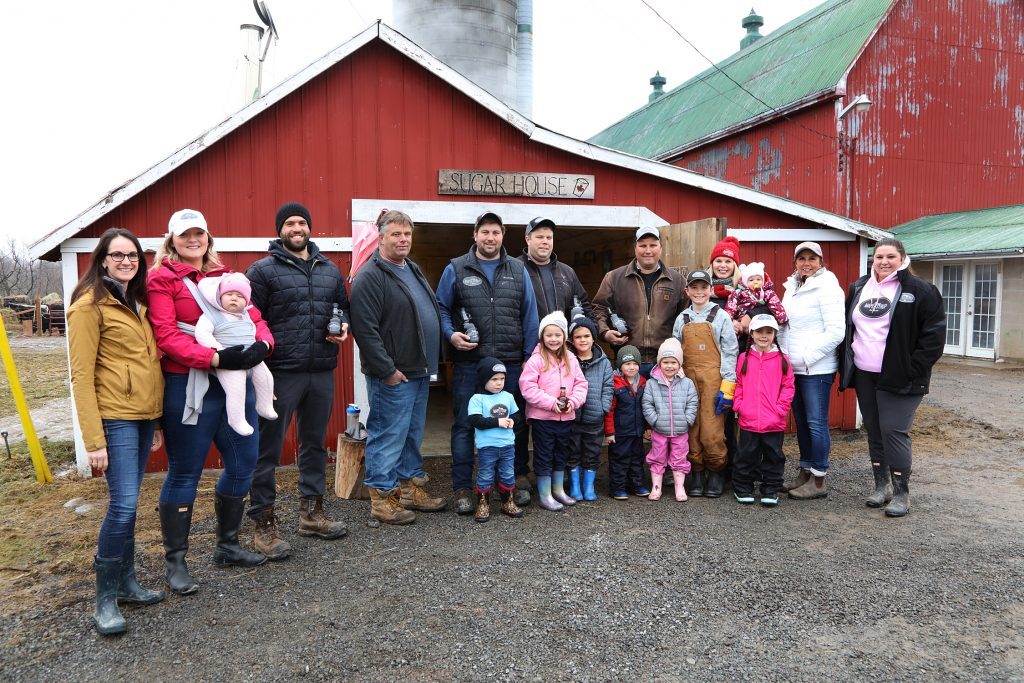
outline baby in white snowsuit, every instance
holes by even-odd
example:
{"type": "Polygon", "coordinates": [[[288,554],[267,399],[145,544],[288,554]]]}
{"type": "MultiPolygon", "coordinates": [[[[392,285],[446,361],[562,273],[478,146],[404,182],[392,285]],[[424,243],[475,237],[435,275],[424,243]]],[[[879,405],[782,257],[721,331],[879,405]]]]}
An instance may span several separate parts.
{"type": "MultiPolygon", "coordinates": [[[[240,344],[247,347],[256,342],[255,334],[256,328],[247,311],[250,305],[251,286],[244,274],[232,273],[219,277],[205,278],[198,283],[200,294],[215,308],[215,316],[202,314],[195,325],[195,340],[202,345],[219,350],[240,344]]],[[[247,436],[253,433],[254,427],[246,421],[245,410],[247,370],[229,370],[214,368],[214,372],[225,393],[226,399],[226,410],[229,426],[240,435],[247,436]]],[[[265,364],[261,362],[250,370],[256,398],[256,410],[258,415],[266,419],[278,419],[273,406],[274,390],[273,376],[265,364]]]]}

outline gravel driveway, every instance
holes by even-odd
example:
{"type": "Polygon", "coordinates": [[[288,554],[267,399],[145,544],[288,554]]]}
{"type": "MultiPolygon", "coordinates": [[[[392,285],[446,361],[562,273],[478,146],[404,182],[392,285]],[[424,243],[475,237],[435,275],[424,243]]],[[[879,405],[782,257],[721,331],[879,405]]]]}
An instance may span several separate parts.
{"type": "MultiPolygon", "coordinates": [[[[642,679],[837,680],[1024,680],[1024,473],[1017,427],[1023,414],[1019,374],[982,375],[943,365],[937,371],[934,393],[917,415],[911,515],[896,521],[862,505],[871,478],[862,434],[836,434],[831,496],[826,501],[783,501],[777,510],[739,506],[731,498],[618,502],[605,498],[559,514],[531,508],[523,521],[496,518],[484,526],[448,513],[421,517],[409,528],[367,528],[368,503],[331,500],[329,510],[349,523],[350,537],[333,543],[311,541],[294,535],[297,502],[290,484],[279,507],[294,557],[250,571],[217,570],[209,565],[213,526],[208,499],[190,559],[202,586],[198,594],[126,612],[130,631],[124,638],[100,638],[92,630],[88,572],[82,568],[82,589],[73,595],[42,595],[35,608],[0,618],[3,680],[291,680],[583,680],[642,679]],[[1007,416],[992,417],[996,397],[1003,397],[1007,416]]],[[[159,547],[147,546],[143,578],[156,582],[159,547]]],[[[446,461],[430,461],[436,490],[447,486],[446,461]]]]}

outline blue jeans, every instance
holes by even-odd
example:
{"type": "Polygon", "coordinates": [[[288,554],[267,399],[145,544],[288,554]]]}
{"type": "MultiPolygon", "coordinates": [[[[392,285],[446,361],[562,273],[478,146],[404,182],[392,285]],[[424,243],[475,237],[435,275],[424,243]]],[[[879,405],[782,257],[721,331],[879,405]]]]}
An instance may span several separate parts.
{"type": "MultiPolygon", "coordinates": [[[[185,402],[185,392],[188,375],[180,373],[165,373],[164,422],[165,447],[168,458],[168,471],[161,490],[160,503],[178,505],[190,504],[195,500],[197,488],[211,445],[216,445],[223,465],[223,471],[216,484],[216,491],[225,496],[243,498],[248,492],[258,453],[259,435],[257,431],[249,436],[241,436],[227,424],[225,394],[215,376],[211,373],[209,388],[204,398],[202,409],[196,425],[185,425],[181,423],[185,402]]],[[[247,381],[245,418],[251,424],[257,424],[255,405],[255,394],[251,381],[247,381]]]]}
{"type": "Polygon", "coordinates": [[[514,445],[485,447],[478,449],[478,470],[476,488],[477,492],[485,493],[491,491],[495,478],[495,471],[497,468],[497,476],[500,489],[506,491],[513,490],[515,483],[514,460],[515,452],[514,445]]]}
{"type": "Polygon", "coordinates": [[[416,378],[391,386],[374,377],[366,376],[369,405],[369,413],[366,424],[368,435],[365,448],[365,485],[369,488],[387,492],[398,486],[398,480],[406,480],[424,476],[421,450],[429,391],[429,377],[416,378]]]}
{"type": "Polygon", "coordinates": [[[156,420],[104,420],[102,422],[107,445],[108,467],[105,474],[109,491],[109,505],[99,532],[97,555],[103,558],[121,557],[127,540],[134,537],[134,531],[140,487],[152,445],[156,420]]]}
{"type": "MultiPolygon", "coordinates": [[[[476,363],[459,362],[454,364],[452,393],[454,421],[451,430],[452,474],[452,482],[454,490],[465,489],[473,489],[474,443],[475,438],[474,429],[468,424],[468,403],[473,394],[477,392],[476,363]]],[[[525,475],[528,471],[528,460],[526,424],[524,420],[516,429],[516,454],[515,471],[516,475],[525,475]]],[[[524,410],[524,405],[519,388],[519,380],[522,368],[521,364],[506,363],[506,371],[505,390],[512,394],[520,410],[524,410]]]]}
{"type": "Polygon", "coordinates": [[[829,468],[829,455],[831,444],[829,428],[829,412],[831,388],[835,377],[835,373],[814,375],[795,375],[795,391],[792,408],[797,430],[797,436],[800,454],[800,468],[813,469],[823,474],[829,468]]]}

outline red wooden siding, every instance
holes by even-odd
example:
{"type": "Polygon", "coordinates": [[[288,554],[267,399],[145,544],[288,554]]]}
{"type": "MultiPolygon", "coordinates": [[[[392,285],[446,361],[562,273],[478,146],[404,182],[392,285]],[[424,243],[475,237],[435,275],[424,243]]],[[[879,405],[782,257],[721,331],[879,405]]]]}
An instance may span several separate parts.
{"type": "MultiPolygon", "coordinates": [[[[391,48],[374,41],[157,182],[79,234],[95,237],[112,224],[125,227],[144,237],[157,237],[166,233],[166,221],[173,211],[186,206],[204,212],[214,237],[275,237],[273,218],[278,206],[289,199],[306,203],[312,214],[312,238],[350,236],[352,198],[400,198],[406,200],[476,201],[480,198],[437,195],[437,171],[442,168],[470,168],[584,173],[595,175],[595,200],[559,200],[559,204],[646,206],[672,224],[710,217],[725,217],[730,228],[806,228],[814,225],[768,209],[618,167],[609,166],[530,141],[522,133],[391,48]]],[[[343,427],[343,408],[352,398],[351,343],[342,348],[342,371],[337,374],[337,399],[328,434],[329,444],[343,427]]],[[[228,265],[242,271],[263,253],[224,254],[228,265]]],[[[856,243],[846,242],[830,247],[843,253],[844,263],[856,258],[856,243]]],[[[295,444],[290,434],[282,461],[294,460],[295,444]]],[[[347,274],[349,255],[329,254],[347,274]]],[[[514,198],[512,202],[545,204],[544,200],[514,198]]],[[[151,467],[163,467],[164,459],[154,456],[151,467]]]]}

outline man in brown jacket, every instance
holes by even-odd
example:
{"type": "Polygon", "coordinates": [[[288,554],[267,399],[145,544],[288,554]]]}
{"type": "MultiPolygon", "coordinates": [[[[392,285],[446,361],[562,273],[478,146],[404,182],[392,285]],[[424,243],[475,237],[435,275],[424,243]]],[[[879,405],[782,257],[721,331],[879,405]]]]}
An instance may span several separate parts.
{"type": "Polygon", "coordinates": [[[636,230],[635,258],[629,263],[606,274],[594,299],[593,306],[600,338],[611,345],[615,351],[629,343],[638,348],[642,355],[641,373],[648,378],[661,342],[670,337],[675,319],[687,305],[683,278],[679,273],[663,264],[661,260],[662,247],[658,228],[649,227],[636,230]],[[611,321],[612,311],[624,320],[628,329],[625,335],[617,331],[611,321]]]}

